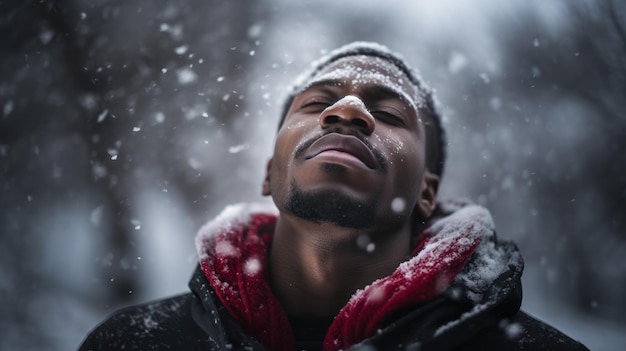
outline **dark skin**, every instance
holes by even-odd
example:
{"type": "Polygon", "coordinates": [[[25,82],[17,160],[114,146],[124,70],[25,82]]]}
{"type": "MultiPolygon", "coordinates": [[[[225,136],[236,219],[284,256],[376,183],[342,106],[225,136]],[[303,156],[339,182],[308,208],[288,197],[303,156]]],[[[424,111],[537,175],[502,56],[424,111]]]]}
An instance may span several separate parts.
{"type": "Polygon", "coordinates": [[[419,94],[403,73],[387,60],[369,56],[351,56],[335,61],[313,77],[309,85],[296,96],[278,133],[273,157],[269,160],[262,194],[272,197],[280,212],[270,253],[270,283],[274,292],[289,315],[302,318],[335,316],[356,290],[392,273],[410,254],[410,241],[416,218],[428,218],[434,209],[439,179],[427,170],[425,164],[425,131],[419,108],[419,94]],[[371,222],[348,227],[329,220],[313,220],[296,215],[287,206],[295,187],[306,193],[320,193],[332,197],[340,197],[356,204],[372,204],[371,222]]]}

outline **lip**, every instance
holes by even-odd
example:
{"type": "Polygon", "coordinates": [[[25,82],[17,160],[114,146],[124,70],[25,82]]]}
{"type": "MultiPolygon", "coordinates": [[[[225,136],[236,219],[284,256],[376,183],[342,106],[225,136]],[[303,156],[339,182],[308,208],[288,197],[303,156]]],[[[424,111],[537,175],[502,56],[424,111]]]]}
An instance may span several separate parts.
{"type": "Polygon", "coordinates": [[[335,133],[331,133],[324,136],[315,141],[309,148],[305,154],[306,159],[311,159],[327,151],[335,151],[345,153],[351,155],[364,164],[367,168],[376,169],[378,165],[374,156],[367,146],[360,140],[354,136],[335,133]]]}

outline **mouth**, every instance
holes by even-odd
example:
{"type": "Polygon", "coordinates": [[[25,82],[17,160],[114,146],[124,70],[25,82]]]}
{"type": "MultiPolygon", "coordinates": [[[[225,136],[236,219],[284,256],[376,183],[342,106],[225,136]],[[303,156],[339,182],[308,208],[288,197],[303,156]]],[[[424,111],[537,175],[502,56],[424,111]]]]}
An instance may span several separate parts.
{"type": "Polygon", "coordinates": [[[376,159],[368,147],[360,140],[354,136],[335,133],[330,133],[318,139],[310,146],[305,155],[306,160],[320,156],[324,156],[341,159],[357,161],[364,165],[370,169],[376,169],[378,166],[376,159]]]}

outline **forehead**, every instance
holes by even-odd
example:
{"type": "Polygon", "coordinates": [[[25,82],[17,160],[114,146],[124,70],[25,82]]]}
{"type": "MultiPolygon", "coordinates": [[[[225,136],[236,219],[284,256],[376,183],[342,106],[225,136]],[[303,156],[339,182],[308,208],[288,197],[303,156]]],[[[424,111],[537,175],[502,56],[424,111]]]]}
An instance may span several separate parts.
{"type": "Polygon", "coordinates": [[[305,88],[320,82],[332,82],[349,85],[353,89],[382,87],[393,92],[412,105],[417,109],[421,102],[421,98],[418,89],[410,80],[404,72],[391,62],[380,57],[364,55],[358,55],[354,56],[350,56],[339,59],[326,66],[311,78],[305,88]]]}

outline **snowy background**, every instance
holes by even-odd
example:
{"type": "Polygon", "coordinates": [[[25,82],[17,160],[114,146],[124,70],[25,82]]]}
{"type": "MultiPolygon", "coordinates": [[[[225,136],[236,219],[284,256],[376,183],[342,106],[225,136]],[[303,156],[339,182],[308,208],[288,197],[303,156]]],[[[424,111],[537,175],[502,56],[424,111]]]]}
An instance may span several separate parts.
{"type": "Polygon", "coordinates": [[[268,201],[259,196],[264,164],[270,155],[281,102],[289,83],[316,57],[351,40],[376,40],[403,54],[436,91],[446,116],[450,153],[441,195],[468,197],[492,209],[500,237],[516,240],[526,259],[524,308],[589,346],[593,350],[622,350],[626,345],[626,71],[626,7],[622,1],[342,1],[59,0],[55,1],[0,1],[0,350],[74,350],[88,331],[118,307],[184,292],[196,260],[192,241],[197,229],[227,204],[242,201],[268,201]]]}

